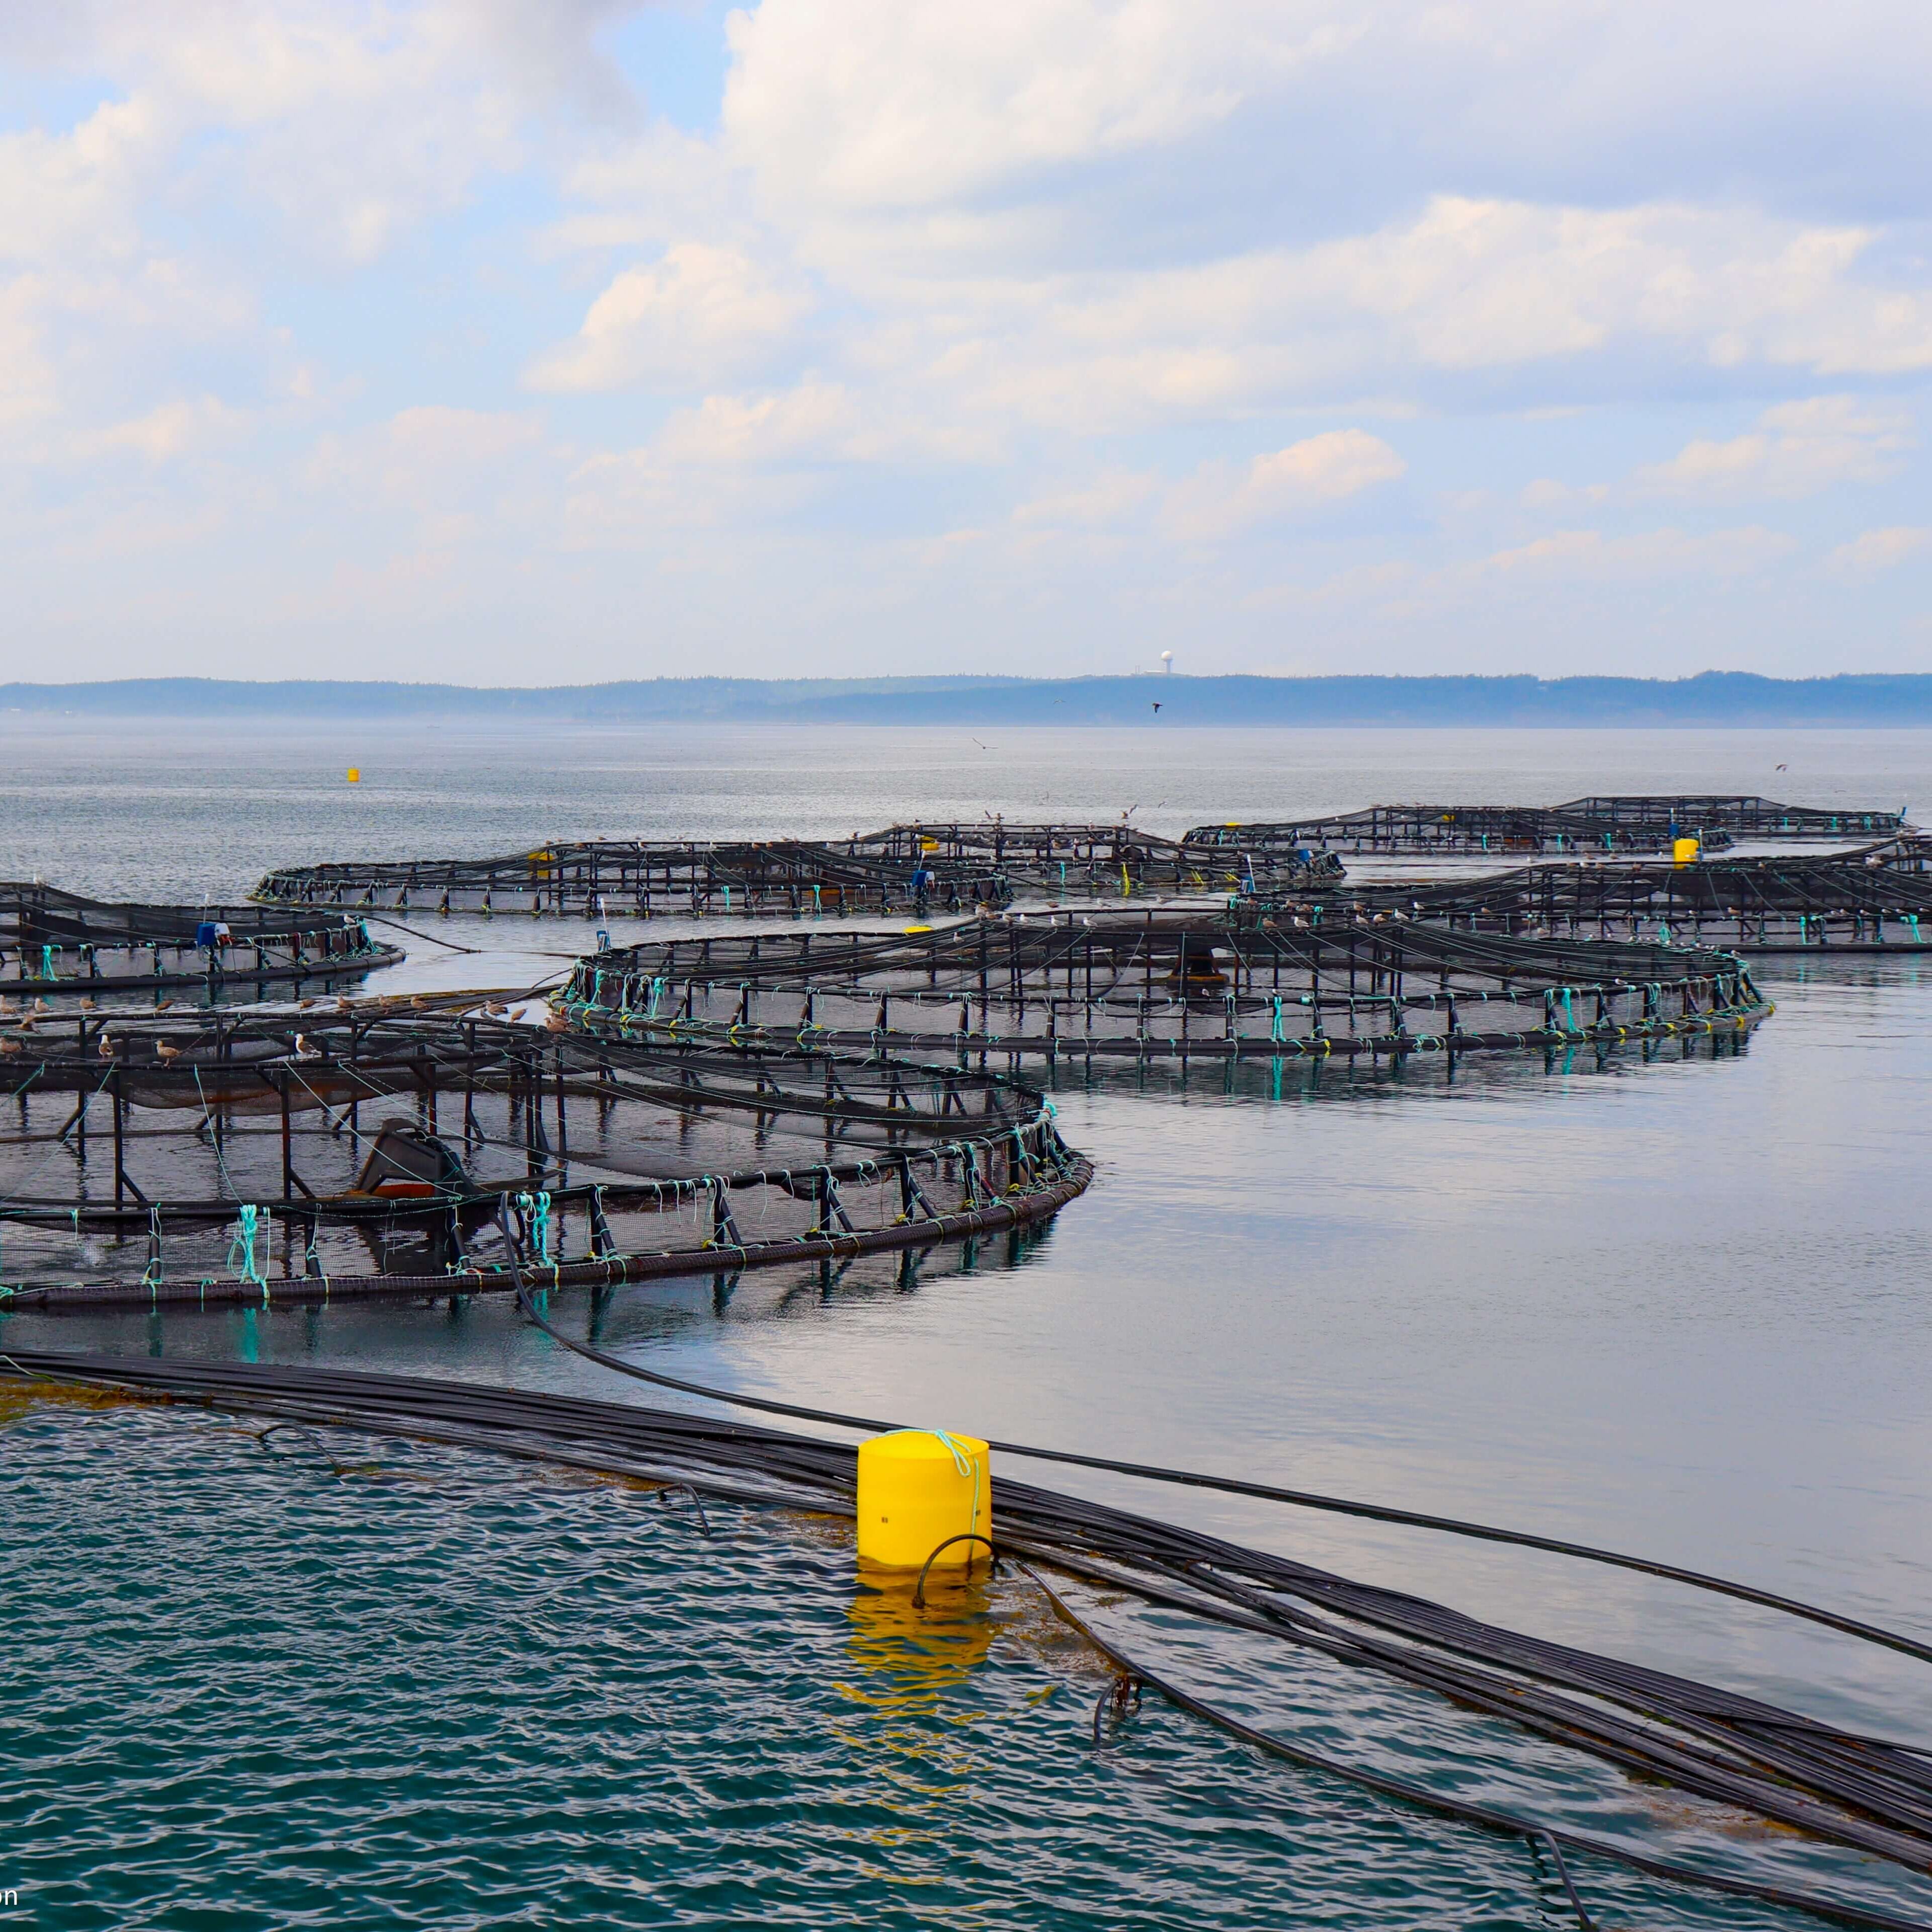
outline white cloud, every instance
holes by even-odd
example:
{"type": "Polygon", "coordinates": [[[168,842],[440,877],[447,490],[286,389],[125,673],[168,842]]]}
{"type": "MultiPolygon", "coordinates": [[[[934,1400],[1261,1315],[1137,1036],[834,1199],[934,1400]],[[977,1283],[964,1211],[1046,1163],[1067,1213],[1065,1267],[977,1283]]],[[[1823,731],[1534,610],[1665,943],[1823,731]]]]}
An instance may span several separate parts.
{"type": "Polygon", "coordinates": [[[1566,531],[1491,554],[1465,568],[1463,574],[1527,582],[1546,579],[1630,586],[1676,578],[1729,579],[1756,574],[1790,553],[1796,547],[1790,536],[1756,525],[1702,532],[1667,528],[1615,536],[1594,529],[1566,531]]]}
{"type": "Polygon", "coordinates": [[[854,398],[843,386],[808,380],[787,392],[754,396],[709,395],[696,408],[680,411],[668,421],[654,446],[658,458],[668,463],[741,464],[848,453],[856,421],[854,398]]]}
{"type": "Polygon", "coordinates": [[[809,297],[797,287],[787,286],[740,250],[686,242],[672,248],[656,263],[621,272],[592,304],[577,337],[540,358],[528,374],[531,387],[551,391],[604,391],[638,385],[670,388],[700,383],[757,363],[784,342],[812,305],[809,297]]]}
{"type": "Polygon", "coordinates": [[[1669,462],[1638,470],[1628,485],[1631,494],[1715,502],[1806,497],[1846,482],[1872,482],[1894,474],[1915,443],[1911,416],[1902,408],[1847,396],[1828,396],[1780,404],[1765,412],[1752,434],[1724,441],[1694,440],[1669,462]]]}
{"type": "Polygon", "coordinates": [[[1012,513],[1014,523],[1042,527],[1104,528],[1118,524],[1144,508],[1156,494],[1159,482],[1151,473],[1112,470],[1102,474],[1085,488],[1034,499],[1018,505],[1012,513]]]}
{"type": "Polygon", "coordinates": [[[769,0],[755,12],[734,14],[728,30],[735,56],[723,111],[726,140],[760,175],[770,196],[836,206],[914,208],[982,191],[1034,171],[1166,143],[1221,122],[1285,70],[1349,40],[1358,30],[1290,19],[1309,10],[1257,0],[1220,0],[1210,8],[1168,0],[1096,5],[1094,0],[986,0],[969,8],[924,0],[880,8],[855,0],[769,0]]]}
{"type": "Polygon", "coordinates": [[[106,593],[40,567],[42,558],[139,552],[145,572],[178,531],[189,643],[245,628],[278,582],[292,615],[470,608],[510,635],[509,582],[588,651],[602,625],[637,669],[632,571],[680,572],[689,595],[650,646],[788,636],[808,601],[839,665],[874,647],[904,664],[904,614],[940,608],[926,649],[996,636],[1018,668],[1098,658],[1150,622],[1202,623],[1233,654],[1274,608],[1303,613],[1298,652],[1352,612],[1384,614],[1407,652],[1460,620],[1462,648],[1536,655],[1566,598],[1612,614],[1650,585],[1660,626],[1691,604],[1750,652],[1804,594],[1846,603],[1916,544],[1926,465],[1910,412],[1932,361],[1932,289],[1910,199],[1932,111],[1932,11],[1917,0],[1860,0],[1832,15],[1793,0],[758,0],[718,28],[724,112],[715,130],[653,120],[655,37],[605,31],[642,0],[89,0],[71,8],[0,10],[0,50],[26,108],[0,140],[0,547],[30,608],[58,612],[106,593]],[[1816,500],[1856,485],[1865,534],[1843,544],[1816,500]],[[1409,461],[1400,519],[1371,514],[1409,461]],[[1779,568],[1838,544],[1828,573],[1779,568]],[[871,641],[886,580],[898,615],[871,641]]]}
{"type": "Polygon", "coordinates": [[[1186,541],[1211,540],[1232,536],[1257,523],[1328,506],[1403,476],[1408,466],[1387,442],[1358,428],[1318,434],[1271,454],[1256,456],[1242,472],[1220,464],[1206,464],[1169,494],[1163,510],[1163,523],[1169,532],[1186,541]]]}
{"type": "Polygon", "coordinates": [[[139,416],[114,424],[78,439],[76,453],[85,456],[130,452],[152,464],[160,464],[219,442],[230,440],[246,427],[248,417],[206,392],[199,397],[174,398],[139,416]]]}
{"type": "Polygon", "coordinates": [[[555,526],[555,495],[566,466],[563,453],[548,447],[542,423],[526,414],[417,405],[358,433],[322,437],[301,478],[309,494],[331,502],[355,520],[360,546],[387,552],[396,542],[436,550],[490,541],[526,542],[531,532],[555,526]],[[372,512],[380,512],[380,536],[372,539],[368,526],[372,512]]]}
{"type": "Polygon", "coordinates": [[[1853,578],[1865,578],[1895,568],[1932,547],[1932,526],[1896,526],[1870,530],[1832,550],[1827,561],[1837,573],[1853,578]]]}

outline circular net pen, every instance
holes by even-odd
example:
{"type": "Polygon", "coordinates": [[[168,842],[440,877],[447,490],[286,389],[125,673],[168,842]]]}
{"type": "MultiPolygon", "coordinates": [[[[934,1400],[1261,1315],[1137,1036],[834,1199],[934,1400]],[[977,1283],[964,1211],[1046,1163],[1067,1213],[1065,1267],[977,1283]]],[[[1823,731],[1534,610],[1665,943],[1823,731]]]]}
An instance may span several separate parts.
{"type": "Polygon", "coordinates": [[[694,1045],[614,1040],[464,1016],[226,1015],[134,1022],[74,1015],[0,1036],[0,1075],[10,1103],[0,1124],[0,1304],[48,1308],[434,1297],[512,1288],[518,1270],[542,1286],[599,1286],[667,1275],[719,1276],[782,1262],[829,1262],[1016,1230],[1045,1220],[1086,1187],[1091,1169],[1063,1144],[1040,1093],[993,1072],[782,1052],[716,1053],[694,1045]]]}
{"type": "Polygon", "coordinates": [[[598,918],[926,916],[1000,908],[1016,900],[1181,896],[1295,890],[1341,876],[1340,862],[1325,855],[1210,850],[1118,826],[1002,824],[903,826],[841,841],[557,842],[525,854],[490,858],[331,862],[277,869],[260,880],[252,896],[262,904],[354,910],[598,918]]]}
{"type": "Polygon", "coordinates": [[[1554,938],[1718,946],[1760,952],[1908,952],[1932,943],[1923,926],[1932,918],[1932,873],[1903,842],[1838,857],[1786,857],[1648,865],[1558,865],[1522,868],[1471,880],[1426,880],[1350,888],[1348,902],[1359,910],[1398,911],[1462,932],[1554,938]]]}
{"type": "Polygon", "coordinates": [[[1190,847],[1235,847],[1258,854],[1294,848],[1328,848],[1357,855],[1462,856],[1514,853],[1615,855],[1619,853],[1670,853],[1678,837],[1694,837],[1706,850],[1726,850],[1741,838],[1759,841],[1857,841],[1898,836],[1904,826],[1904,813],[1881,808],[1804,807],[1748,795],[1598,795],[1550,806],[1393,803],[1294,821],[1200,826],[1184,835],[1190,847]]]}
{"type": "Polygon", "coordinates": [[[1707,850],[1724,849],[1733,842],[1731,832],[1716,825],[1705,830],[1662,818],[1647,820],[1633,815],[1599,819],[1563,806],[1408,803],[1372,806],[1358,811],[1288,821],[1196,826],[1184,835],[1186,846],[1196,850],[1237,849],[1256,856],[1304,849],[1358,856],[1476,857],[1513,854],[1667,853],[1678,836],[1699,836],[1707,850]]]}
{"type": "Polygon", "coordinates": [[[0,998],[76,998],[194,986],[218,997],[231,988],[250,998],[273,982],[301,986],[338,982],[402,961],[404,952],[372,938],[362,920],[337,912],[100,902],[36,883],[0,882],[0,998]]]}
{"type": "Polygon", "coordinates": [[[724,936],[635,946],[584,958],[555,1003],[573,1024],[622,1036],[697,1039],[755,1050],[777,1043],[803,1048],[982,1054],[1389,1055],[1562,1046],[1744,1028],[1770,1011],[1742,961],[1721,951],[1505,938],[1382,916],[1285,916],[1234,920],[1009,918],[925,933],[724,936]]]}

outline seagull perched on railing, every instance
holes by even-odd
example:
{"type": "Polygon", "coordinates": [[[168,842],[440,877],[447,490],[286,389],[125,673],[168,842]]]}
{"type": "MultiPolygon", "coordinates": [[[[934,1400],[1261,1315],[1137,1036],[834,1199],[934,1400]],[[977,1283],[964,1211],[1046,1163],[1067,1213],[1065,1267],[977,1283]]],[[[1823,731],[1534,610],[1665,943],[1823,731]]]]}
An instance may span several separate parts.
{"type": "Polygon", "coordinates": [[[298,1031],[294,1038],[294,1058],[302,1061],[313,1061],[324,1058],[322,1050],[311,1045],[304,1034],[298,1031]]]}

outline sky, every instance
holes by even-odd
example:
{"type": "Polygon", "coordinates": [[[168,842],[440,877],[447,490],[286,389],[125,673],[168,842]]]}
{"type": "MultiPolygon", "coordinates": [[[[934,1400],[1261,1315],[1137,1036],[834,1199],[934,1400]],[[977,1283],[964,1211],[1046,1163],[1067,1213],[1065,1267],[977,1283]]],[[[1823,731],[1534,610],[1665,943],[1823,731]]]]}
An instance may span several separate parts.
{"type": "Polygon", "coordinates": [[[1319,673],[1932,670],[1932,7],[1914,0],[134,0],[0,8],[0,678],[330,676],[534,684],[653,676],[1136,671],[1319,673]]]}

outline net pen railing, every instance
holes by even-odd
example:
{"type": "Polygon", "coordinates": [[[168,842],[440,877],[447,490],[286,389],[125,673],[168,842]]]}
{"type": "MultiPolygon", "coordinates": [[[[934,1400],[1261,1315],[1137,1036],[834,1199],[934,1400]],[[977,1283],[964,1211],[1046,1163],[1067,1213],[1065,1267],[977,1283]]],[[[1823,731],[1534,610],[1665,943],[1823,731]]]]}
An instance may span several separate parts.
{"type": "Polygon", "coordinates": [[[37,883],[0,882],[0,997],[87,995],[204,984],[216,986],[337,980],[400,962],[403,950],[372,937],[364,921],[344,914],[224,906],[196,907],[97,902],[37,883]]]}
{"type": "Polygon", "coordinates": [[[1678,838],[1694,837],[1706,851],[1726,850],[1740,838],[1769,842],[1792,840],[1855,842],[1896,836],[1905,825],[1903,810],[1801,806],[1748,795],[1660,794],[1589,796],[1548,806],[1393,802],[1292,820],[1200,825],[1184,835],[1190,847],[1237,847],[1260,853],[1292,848],[1328,848],[1356,855],[1463,856],[1516,853],[1596,856],[1670,852],[1678,838]]]}
{"type": "Polygon", "coordinates": [[[253,896],[264,904],[369,910],[622,918],[736,916],[810,919],[956,914],[1014,902],[1217,896],[1240,890],[1286,890],[1340,875],[1340,862],[1327,856],[1209,850],[1118,826],[913,825],[834,841],[554,842],[528,852],[491,858],[326,862],[275,869],[259,881],[253,896]]]}
{"type": "Polygon", "coordinates": [[[1205,920],[1014,916],[907,934],[766,934],[664,942],[586,956],[554,1003],[573,1024],[618,1036],[689,1038],[747,1048],[767,1043],[954,1054],[1393,1054],[1537,1048],[1739,1030],[1771,1010],[1742,962],[1727,952],[1651,945],[1578,944],[1462,933],[1393,916],[1346,916],[1205,920]]]}
{"type": "MultiPolygon", "coordinates": [[[[1932,874],[1913,861],[1911,848],[1887,843],[1838,856],[1703,860],[1687,864],[1581,864],[1526,867],[1471,880],[1427,879],[1354,886],[1328,902],[1372,913],[1396,911],[1460,931],[1544,938],[1714,946],[1756,951],[1909,951],[1928,943],[1926,922],[1932,920],[1932,874]]],[[[1276,911],[1306,911],[1308,902],[1287,898],[1270,902],[1276,911]]]]}
{"type": "Polygon", "coordinates": [[[16,1117],[0,1134],[0,1302],[47,1307],[448,1295],[508,1288],[515,1263],[554,1284],[590,1284],[850,1257],[1022,1228],[1046,1218],[1085,1188],[1091,1169],[1063,1142],[1043,1095],[998,1072],[817,1053],[712,1052],[695,1045],[608,1040],[466,1016],[237,1015],[215,1012],[140,1023],[80,1015],[0,1034],[0,1077],[16,1117]]]}

